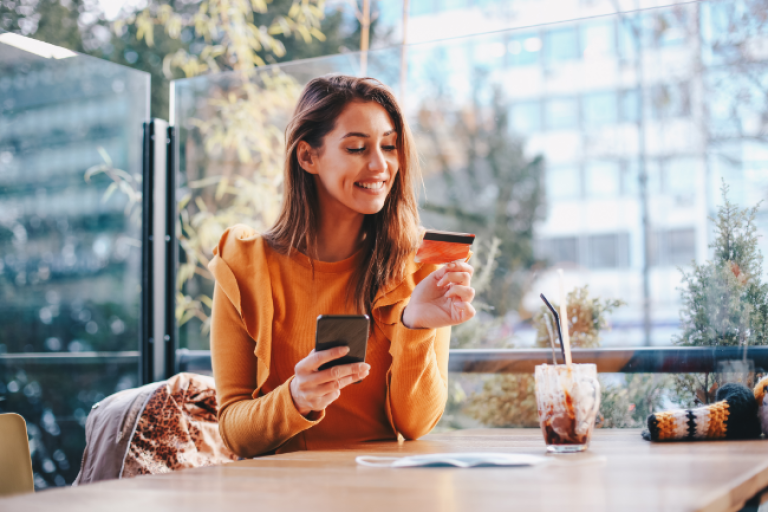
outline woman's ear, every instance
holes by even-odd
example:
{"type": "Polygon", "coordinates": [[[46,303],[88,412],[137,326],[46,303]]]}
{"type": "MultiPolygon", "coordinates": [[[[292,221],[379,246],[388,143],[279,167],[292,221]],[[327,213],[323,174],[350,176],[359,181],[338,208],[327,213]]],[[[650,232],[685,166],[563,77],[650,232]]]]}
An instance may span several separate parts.
{"type": "Polygon", "coordinates": [[[316,152],[307,142],[302,140],[298,142],[297,151],[297,159],[299,164],[302,169],[311,174],[318,175],[317,164],[317,158],[318,156],[316,152]]]}

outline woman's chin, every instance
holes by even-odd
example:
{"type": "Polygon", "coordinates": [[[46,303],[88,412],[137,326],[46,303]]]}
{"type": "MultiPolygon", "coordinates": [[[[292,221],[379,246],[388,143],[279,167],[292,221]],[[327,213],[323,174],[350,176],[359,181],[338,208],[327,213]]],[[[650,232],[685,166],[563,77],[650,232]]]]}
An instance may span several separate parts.
{"type": "Polygon", "coordinates": [[[360,213],[366,215],[372,215],[377,213],[381,211],[384,206],[385,202],[385,197],[380,200],[372,201],[368,201],[364,203],[360,203],[356,204],[354,209],[360,213]]]}

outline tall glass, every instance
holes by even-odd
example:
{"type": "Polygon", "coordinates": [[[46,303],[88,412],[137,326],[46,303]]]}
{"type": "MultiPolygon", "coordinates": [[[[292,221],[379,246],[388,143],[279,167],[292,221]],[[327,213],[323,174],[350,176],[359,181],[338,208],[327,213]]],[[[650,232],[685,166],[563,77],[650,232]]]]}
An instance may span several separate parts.
{"type": "Polygon", "coordinates": [[[588,448],[600,403],[600,387],[597,377],[596,364],[551,365],[544,364],[535,367],[535,390],[540,424],[548,451],[554,453],[570,453],[583,451],[588,448]]]}

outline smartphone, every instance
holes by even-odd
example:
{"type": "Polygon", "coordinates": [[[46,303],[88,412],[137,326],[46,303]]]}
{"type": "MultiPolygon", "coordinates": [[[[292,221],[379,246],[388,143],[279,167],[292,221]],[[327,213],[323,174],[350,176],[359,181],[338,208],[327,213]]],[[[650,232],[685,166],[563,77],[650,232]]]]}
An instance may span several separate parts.
{"type": "Polygon", "coordinates": [[[415,260],[419,262],[435,264],[444,264],[458,260],[464,260],[469,256],[470,248],[474,241],[476,235],[468,233],[461,233],[427,230],[425,234],[416,254],[415,260]]]}
{"type": "Polygon", "coordinates": [[[365,361],[367,342],[369,335],[369,326],[370,320],[368,315],[321,315],[317,317],[315,351],[318,352],[341,346],[348,346],[350,350],[347,355],[321,365],[318,370],[324,370],[334,366],[361,362],[365,361]]]}

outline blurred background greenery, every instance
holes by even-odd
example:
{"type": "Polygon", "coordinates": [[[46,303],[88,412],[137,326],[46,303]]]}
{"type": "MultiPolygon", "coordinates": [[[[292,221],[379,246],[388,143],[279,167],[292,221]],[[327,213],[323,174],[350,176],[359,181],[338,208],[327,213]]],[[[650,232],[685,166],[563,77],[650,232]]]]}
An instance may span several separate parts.
{"type": "MultiPolygon", "coordinates": [[[[252,53],[252,62],[258,64],[283,62],[351,51],[360,50],[362,23],[363,0],[327,2],[322,1],[266,0],[230,2],[179,0],[143,2],[139,7],[129,2],[120,2],[124,7],[109,20],[105,11],[108,2],[100,3],[94,0],[40,0],[34,3],[23,0],[3,0],[0,4],[0,30],[14,32],[75,51],[148,72],[151,76],[151,116],[169,120],[169,80],[203,73],[235,68],[240,41],[228,36],[240,29],[224,6],[239,14],[243,25],[251,24],[261,36],[252,53]],[[213,46],[221,46],[226,50],[220,55],[204,50],[213,46]],[[189,65],[194,56],[200,65],[189,65]],[[299,6],[302,12],[297,13],[294,6],[299,6]],[[208,29],[201,30],[203,23],[208,29]]],[[[380,12],[382,0],[371,0],[370,43],[371,48],[401,42],[393,39],[393,26],[382,26],[380,12]]]]}

